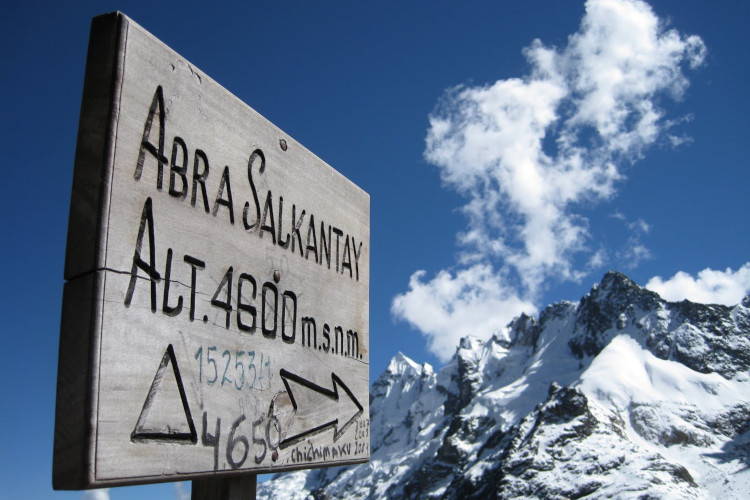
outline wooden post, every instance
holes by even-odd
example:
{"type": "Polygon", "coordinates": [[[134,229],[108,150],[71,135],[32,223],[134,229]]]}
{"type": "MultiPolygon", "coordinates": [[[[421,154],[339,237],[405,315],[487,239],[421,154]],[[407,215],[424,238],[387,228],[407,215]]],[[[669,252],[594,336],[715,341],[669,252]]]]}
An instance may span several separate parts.
{"type": "Polygon", "coordinates": [[[218,478],[195,480],[192,481],[192,500],[255,500],[256,496],[257,477],[254,473],[245,476],[234,478],[218,478]]]}

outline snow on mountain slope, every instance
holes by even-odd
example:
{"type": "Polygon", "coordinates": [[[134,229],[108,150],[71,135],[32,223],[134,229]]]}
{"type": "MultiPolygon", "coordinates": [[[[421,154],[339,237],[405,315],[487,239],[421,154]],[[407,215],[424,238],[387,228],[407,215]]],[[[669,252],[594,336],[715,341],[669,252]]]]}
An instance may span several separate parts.
{"type": "Polygon", "coordinates": [[[717,467],[714,463],[721,456],[721,461],[728,462],[734,448],[732,438],[748,431],[750,410],[750,379],[746,371],[728,380],[716,373],[699,373],[679,363],[660,359],[641,347],[630,335],[622,334],[613,339],[582,376],[577,386],[590,398],[628,417],[626,428],[630,439],[646,448],[650,448],[672,461],[683,464],[692,474],[696,482],[703,485],[712,499],[720,495],[740,498],[750,492],[750,471],[747,467],[748,455],[744,460],[736,460],[734,466],[717,467]]]}
{"type": "Polygon", "coordinates": [[[287,473],[258,486],[258,498],[599,498],[747,498],[750,485],[750,296],[734,308],[685,302],[669,303],[619,273],[609,272],[579,303],[563,302],[548,306],[537,319],[524,315],[515,319],[506,331],[484,342],[472,337],[463,338],[452,360],[437,372],[398,354],[371,388],[371,461],[364,465],[287,473]]]}

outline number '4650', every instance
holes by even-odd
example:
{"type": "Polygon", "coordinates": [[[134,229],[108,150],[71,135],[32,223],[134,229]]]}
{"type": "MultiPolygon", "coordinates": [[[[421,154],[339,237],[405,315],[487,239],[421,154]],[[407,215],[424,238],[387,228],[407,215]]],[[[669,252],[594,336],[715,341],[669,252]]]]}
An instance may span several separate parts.
{"type": "MultiPolygon", "coordinates": [[[[246,415],[240,415],[232,424],[224,445],[226,463],[233,469],[238,469],[242,467],[251,452],[253,453],[253,459],[256,465],[261,464],[270,450],[277,451],[281,438],[281,427],[279,421],[275,416],[261,417],[250,424],[250,436],[252,440],[252,451],[250,442],[240,427],[246,420],[246,415]]],[[[222,433],[221,418],[217,418],[214,429],[213,434],[208,432],[208,414],[204,411],[202,421],[201,445],[214,448],[214,470],[219,470],[220,449],[222,444],[222,433]]]]}

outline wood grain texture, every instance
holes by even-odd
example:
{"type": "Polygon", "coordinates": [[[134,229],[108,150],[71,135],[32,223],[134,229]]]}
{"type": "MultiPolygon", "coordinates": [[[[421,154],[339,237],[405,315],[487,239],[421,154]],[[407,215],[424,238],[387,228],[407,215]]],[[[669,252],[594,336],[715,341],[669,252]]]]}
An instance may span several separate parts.
{"type": "Polygon", "coordinates": [[[369,459],[369,196],[282,131],[119,12],[93,20],[77,148],[66,261],[65,302],[62,319],[53,486],[65,489],[225,476],[364,462],[369,459]]]}

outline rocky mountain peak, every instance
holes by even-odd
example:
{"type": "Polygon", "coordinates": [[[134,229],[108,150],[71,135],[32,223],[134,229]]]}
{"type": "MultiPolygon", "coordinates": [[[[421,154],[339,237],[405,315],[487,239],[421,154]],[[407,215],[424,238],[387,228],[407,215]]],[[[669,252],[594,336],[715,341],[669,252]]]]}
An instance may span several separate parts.
{"type": "Polygon", "coordinates": [[[535,347],[540,333],[539,323],[535,318],[524,313],[513,319],[508,326],[510,333],[511,342],[509,346],[520,346],[535,347]]]}
{"type": "Polygon", "coordinates": [[[399,352],[371,388],[371,462],[359,466],[296,472],[259,485],[258,498],[596,498],[600,497],[655,498],[745,498],[750,485],[750,297],[734,307],[667,301],[615,271],[607,273],[578,303],[562,302],[550,305],[536,318],[524,314],[485,341],[474,336],[462,339],[450,363],[436,371],[428,364],[420,365],[399,352]]]}
{"type": "Polygon", "coordinates": [[[623,274],[615,271],[610,271],[605,275],[600,283],[593,286],[588,294],[582,298],[579,304],[576,320],[576,330],[578,338],[572,340],[571,347],[578,356],[592,356],[597,354],[608,339],[601,334],[615,327],[623,329],[628,320],[632,320],[642,311],[658,311],[664,302],[656,293],[640,287],[623,274]]]}
{"type": "Polygon", "coordinates": [[[398,352],[391,360],[384,373],[391,375],[389,376],[413,377],[417,377],[421,376],[422,370],[422,366],[421,366],[406,356],[402,352],[398,352]]]}

